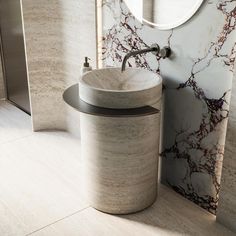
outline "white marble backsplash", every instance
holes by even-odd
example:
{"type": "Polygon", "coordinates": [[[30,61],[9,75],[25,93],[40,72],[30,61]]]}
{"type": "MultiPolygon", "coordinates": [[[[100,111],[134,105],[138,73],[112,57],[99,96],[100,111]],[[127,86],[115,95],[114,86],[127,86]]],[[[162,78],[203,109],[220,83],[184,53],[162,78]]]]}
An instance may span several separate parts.
{"type": "Polygon", "coordinates": [[[163,31],[143,25],[134,18],[122,0],[102,0],[103,12],[102,52],[99,56],[103,62],[103,66],[120,66],[124,55],[131,50],[143,49],[157,42],[161,47],[170,46],[173,51],[171,58],[163,60],[151,54],[137,56],[128,60],[128,67],[142,67],[162,75],[164,79],[164,92],[165,98],[164,111],[162,163],[162,181],[187,198],[209,211],[215,214],[218,202],[226,129],[236,50],[236,18],[235,0],[206,0],[197,13],[186,23],[179,27],[172,30],[163,31]]]}

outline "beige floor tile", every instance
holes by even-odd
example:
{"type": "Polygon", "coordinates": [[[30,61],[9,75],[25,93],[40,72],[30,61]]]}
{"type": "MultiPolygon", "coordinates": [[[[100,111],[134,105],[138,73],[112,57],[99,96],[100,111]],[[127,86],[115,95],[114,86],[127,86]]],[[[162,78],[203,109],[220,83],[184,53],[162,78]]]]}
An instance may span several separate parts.
{"type": "Polygon", "coordinates": [[[91,208],[89,208],[77,214],[67,218],[41,230],[32,234],[34,236],[159,236],[157,235],[166,236],[190,235],[203,236],[229,236],[234,234],[219,224],[215,222],[215,217],[200,208],[162,185],[160,193],[160,196],[155,204],[150,208],[142,212],[136,214],[124,216],[114,216],[99,212],[91,208]]]}
{"type": "MultiPolygon", "coordinates": [[[[14,106],[10,104],[5,101],[0,100],[0,144],[15,140],[26,136],[32,135],[31,121],[31,117],[14,106]]],[[[0,157],[5,154],[1,152],[0,152],[0,157]]]]}
{"type": "Polygon", "coordinates": [[[0,159],[0,236],[11,235],[18,236],[26,234],[36,230],[73,213],[87,207],[87,204],[83,197],[82,191],[80,174],[81,170],[80,159],[80,141],[65,133],[61,132],[43,132],[5,144],[0,145],[0,152],[5,154],[0,159]]]}
{"type": "Polygon", "coordinates": [[[35,236],[145,236],[185,235],[229,236],[234,234],[215,221],[215,217],[177,194],[166,187],[161,186],[159,197],[156,203],[148,209],[136,214],[124,216],[113,216],[88,208],[84,195],[81,176],[80,141],[65,132],[47,132],[31,133],[30,117],[13,106],[0,101],[0,236],[21,236],[29,234],[35,236]]]}

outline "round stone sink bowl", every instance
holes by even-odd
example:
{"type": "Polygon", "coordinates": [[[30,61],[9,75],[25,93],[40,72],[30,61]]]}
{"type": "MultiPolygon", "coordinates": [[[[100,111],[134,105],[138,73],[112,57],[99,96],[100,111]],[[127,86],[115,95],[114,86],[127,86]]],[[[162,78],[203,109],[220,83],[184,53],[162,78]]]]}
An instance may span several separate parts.
{"type": "Polygon", "coordinates": [[[121,109],[136,108],[155,104],[161,99],[162,91],[162,80],[161,76],[149,71],[143,69],[133,68],[128,68],[122,73],[120,68],[105,68],[103,69],[94,70],[85,74],[80,78],[79,85],[79,93],[80,99],[89,104],[99,107],[115,109],[121,109]]]}

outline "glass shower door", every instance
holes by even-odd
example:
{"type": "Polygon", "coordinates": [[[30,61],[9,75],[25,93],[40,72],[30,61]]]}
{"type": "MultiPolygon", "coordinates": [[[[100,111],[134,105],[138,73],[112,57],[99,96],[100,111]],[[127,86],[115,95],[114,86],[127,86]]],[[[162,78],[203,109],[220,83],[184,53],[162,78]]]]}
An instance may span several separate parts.
{"type": "Polygon", "coordinates": [[[26,112],[30,114],[30,107],[28,86],[26,66],[26,62],[24,42],[23,33],[22,23],[21,6],[20,0],[0,0],[0,13],[1,47],[3,63],[4,75],[6,83],[6,91],[7,99],[26,112]]]}

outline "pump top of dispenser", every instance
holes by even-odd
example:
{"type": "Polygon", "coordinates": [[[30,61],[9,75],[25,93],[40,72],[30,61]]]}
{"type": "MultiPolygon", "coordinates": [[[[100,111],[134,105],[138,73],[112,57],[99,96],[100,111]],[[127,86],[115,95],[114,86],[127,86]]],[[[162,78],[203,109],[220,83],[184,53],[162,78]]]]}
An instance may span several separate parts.
{"type": "Polygon", "coordinates": [[[82,75],[87,72],[92,71],[92,68],[89,63],[89,60],[92,60],[88,57],[85,57],[85,60],[82,68],[81,69],[81,75],[82,75]]]}
{"type": "Polygon", "coordinates": [[[90,66],[89,62],[90,58],[86,57],[85,58],[84,67],[90,67],[90,66]]]}

